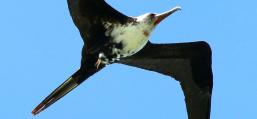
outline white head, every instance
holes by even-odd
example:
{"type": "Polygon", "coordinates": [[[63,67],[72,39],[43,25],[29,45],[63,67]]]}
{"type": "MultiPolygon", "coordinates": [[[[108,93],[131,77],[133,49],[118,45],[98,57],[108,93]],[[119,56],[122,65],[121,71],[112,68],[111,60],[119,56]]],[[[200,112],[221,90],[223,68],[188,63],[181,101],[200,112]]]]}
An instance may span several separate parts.
{"type": "Polygon", "coordinates": [[[136,22],[138,22],[140,24],[144,24],[145,28],[145,32],[146,31],[149,33],[163,20],[169,16],[173,13],[179,10],[181,10],[181,7],[179,6],[177,6],[172,9],[163,13],[159,14],[152,13],[148,13],[141,15],[137,17],[136,18],[136,22]]]}

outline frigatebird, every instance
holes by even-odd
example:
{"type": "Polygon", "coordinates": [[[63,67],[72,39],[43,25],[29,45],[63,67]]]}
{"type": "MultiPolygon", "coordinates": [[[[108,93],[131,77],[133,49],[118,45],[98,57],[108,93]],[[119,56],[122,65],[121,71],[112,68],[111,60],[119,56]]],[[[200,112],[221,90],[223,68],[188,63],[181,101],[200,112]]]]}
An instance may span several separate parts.
{"type": "Polygon", "coordinates": [[[176,11],[181,10],[178,6],[166,12],[159,14],[153,13],[149,13],[135,17],[129,17],[114,9],[103,0],[68,0],[68,7],[74,23],[78,29],[84,42],[82,53],[81,65],[78,71],[77,71],[41,102],[32,112],[35,115],[47,108],[79,85],[88,78],[108,65],[115,63],[120,63],[153,71],[170,76],[179,81],[183,90],[189,119],[209,119],[210,117],[212,86],[211,52],[210,46],[204,41],[186,43],[160,44],[154,44],[148,41],[150,35],[154,28],[163,20],[176,11]]]}

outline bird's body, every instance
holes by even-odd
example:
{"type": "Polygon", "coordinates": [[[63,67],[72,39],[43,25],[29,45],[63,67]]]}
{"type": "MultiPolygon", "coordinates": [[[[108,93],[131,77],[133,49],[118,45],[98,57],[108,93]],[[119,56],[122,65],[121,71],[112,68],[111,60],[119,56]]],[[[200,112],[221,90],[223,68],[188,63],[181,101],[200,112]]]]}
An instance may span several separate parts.
{"type": "Polygon", "coordinates": [[[125,24],[121,24],[117,23],[115,24],[107,22],[103,22],[102,25],[104,26],[105,30],[104,35],[104,39],[107,43],[103,46],[103,50],[99,50],[98,55],[99,53],[98,58],[101,59],[102,63],[107,64],[113,63],[121,58],[133,55],[134,54],[140,50],[145,46],[149,39],[149,32],[151,31],[146,30],[149,26],[146,24],[140,21],[135,18],[136,19],[132,21],[125,24]]]}
{"type": "MultiPolygon", "coordinates": [[[[210,53],[208,48],[208,44],[201,43],[184,45],[154,45],[148,41],[151,33],[156,26],[163,20],[178,10],[180,10],[180,7],[176,7],[168,11],[161,14],[149,13],[135,17],[130,17],[123,14],[113,8],[103,0],[68,0],[68,7],[72,18],[79,31],[84,42],[82,53],[81,65],[78,71],[76,72],[62,84],[57,88],[36,107],[32,112],[35,115],[42,111],[61,98],[79,85],[91,76],[109,64],[116,63],[120,63],[135,66],[173,76],[179,80],[184,79],[185,74],[189,77],[188,81],[181,81],[183,82],[182,86],[187,86],[183,90],[186,96],[191,96],[196,94],[200,94],[198,89],[194,86],[199,87],[204,90],[201,95],[206,94],[206,97],[195,97],[205,101],[196,102],[204,112],[195,111],[197,114],[196,119],[208,119],[206,118],[197,118],[200,117],[209,117],[210,102],[210,98],[209,94],[211,93],[212,85],[212,75],[210,67],[210,53]],[[202,60],[206,62],[200,64],[203,68],[196,68],[194,71],[191,69],[196,60],[198,64],[198,60],[202,60]],[[171,68],[168,60],[173,61],[171,68]],[[201,74],[204,70],[207,74],[201,74]],[[192,81],[197,81],[197,83],[192,83],[192,81]],[[190,94],[192,91],[197,93],[190,94]],[[200,55],[204,53],[204,57],[200,55]],[[182,75],[180,74],[184,72],[186,73],[182,75]],[[208,81],[204,79],[208,77],[208,81]],[[181,69],[186,70],[181,72],[181,69]],[[193,72],[194,75],[190,74],[193,72]],[[172,69],[167,69],[168,67],[172,69]]],[[[189,110],[192,106],[196,104],[189,102],[189,110]]],[[[190,110],[188,114],[192,114],[190,110]]],[[[194,111],[193,116],[195,115],[194,111]]]]}
{"type": "MultiPolygon", "coordinates": [[[[96,1],[86,0],[83,1],[79,0],[69,0],[68,2],[70,13],[72,17],[74,22],[78,28],[85,43],[85,53],[81,55],[93,54],[97,57],[98,61],[100,61],[98,65],[104,65],[113,63],[121,58],[133,55],[144,47],[148,41],[151,32],[158,23],[155,23],[155,20],[159,20],[155,14],[151,13],[141,15],[137,17],[131,17],[124,15],[110,7],[104,0],[94,0],[96,1]],[[95,9],[90,9],[93,5],[95,9]],[[112,9],[112,11],[109,10],[112,9]]],[[[176,7],[169,11],[165,17],[180,9],[180,7],[176,7]]],[[[161,20],[165,18],[161,18],[161,20]]]]}
{"type": "Polygon", "coordinates": [[[105,28],[108,29],[105,33],[106,37],[110,37],[112,43],[114,44],[112,49],[112,53],[117,54],[119,58],[120,57],[123,57],[130,56],[134,54],[143,48],[146,44],[149,39],[149,32],[151,32],[146,30],[146,29],[150,29],[148,25],[137,20],[136,20],[132,22],[128,22],[128,23],[123,25],[119,24],[115,24],[107,23],[105,24],[105,28]]]}

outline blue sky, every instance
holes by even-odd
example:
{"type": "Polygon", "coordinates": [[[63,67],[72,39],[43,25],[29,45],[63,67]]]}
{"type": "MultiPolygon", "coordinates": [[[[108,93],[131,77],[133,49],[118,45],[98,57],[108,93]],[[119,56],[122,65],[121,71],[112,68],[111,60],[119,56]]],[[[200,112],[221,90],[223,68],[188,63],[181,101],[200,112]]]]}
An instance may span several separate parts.
{"type": "MultiPolygon", "coordinates": [[[[183,94],[178,82],[169,77],[144,70],[117,64],[109,66],[92,77],[72,92],[43,112],[34,118],[31,114],[31,110],[39,103],[54,89],[74,72],[79,68],[81,47],[83,43],[77,29],[73,24],[67,9],[66,0],[59,1],[47,0],[42,1],[28,0],[24,1],[18,0],[3,0],[0,5],[0,52],[1,56],[0,61],[0,119],[53,119],[57,118],[66,119],[141,119],[186,119],[187,117],[183,94]]],[[[159,13],[178,5],[182,6],[182,10],[173,15],[164,21],[156,28],[151,37],[150,41],[157,43],[187,42],[201,40],[207,41],[211,45],[213,52],[213,63],[214,83],[212,109],[211,115],[212,119],[256,119],[257,117],[257,50],[257,9],[256,7],[257,1],[253,0],[246,0],[242,1],[236,0],[217,0],[213,1],[199,0],[190,1],[186,0],[162,0],[158,1],[140,0],[107,0],[111,5],[125,14],[131,16],[137,16],[147,12],[155,12],[159,13]]]]}

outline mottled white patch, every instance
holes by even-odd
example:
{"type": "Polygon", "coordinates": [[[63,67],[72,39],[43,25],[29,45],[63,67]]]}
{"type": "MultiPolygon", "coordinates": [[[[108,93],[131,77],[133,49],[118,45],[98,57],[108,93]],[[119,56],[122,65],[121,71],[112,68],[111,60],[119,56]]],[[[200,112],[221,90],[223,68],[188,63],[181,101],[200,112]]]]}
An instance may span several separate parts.
{"type": "MultiPolygon", "coordinates": [[[[115,24],[105,23],[105,26],[107,30],[109,27],[113,27],[105,32],[106,36],[109,36],[113,38],[113,42],[119,44],[117,43],[121,43],[123,47],[120,49],[115,48],[113,49],[113,53],[117,53],[118,52],[124,57],[132,55],[136,53],[143,48],[146,44],[148,40],[149,36],[144,32],[150,33],[154,27],[153,25],[145,23],[144,20],[145,17],[147,17],[147,14],[140,16],[137,19],[137,23],[133,23],[131,22],[127,24],[123,25],[119,24],[115,24]]],[[[120,57],[119,55],[118,57],[120,57]]]]}

